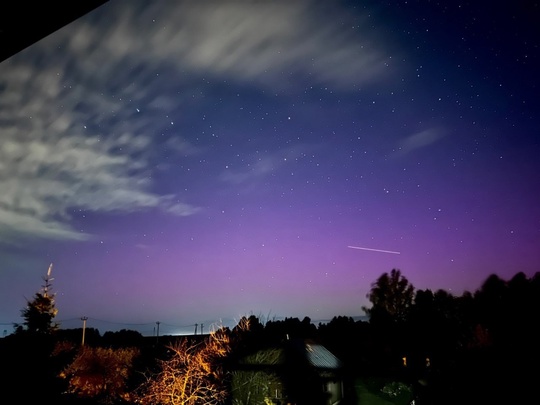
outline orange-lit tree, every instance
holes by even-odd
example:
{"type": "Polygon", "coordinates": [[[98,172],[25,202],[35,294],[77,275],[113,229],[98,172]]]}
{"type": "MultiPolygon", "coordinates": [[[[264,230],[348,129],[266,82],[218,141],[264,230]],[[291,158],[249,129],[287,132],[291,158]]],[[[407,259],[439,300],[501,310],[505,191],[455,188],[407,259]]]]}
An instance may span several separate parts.
{"type": "Polygon", "coordinates": [[[81,398],[91,398],[101,403],[113,403],[119,400],[128,399],[129,395],[126,388],[127,382],[131,375],[133,370],[133,363],[136,357],[140,354],[139,349],[133,348],[125,348],[117,349],[97,347],[88,347],[86,346],[81,348],[72,363],[61,372],[60,377],[67,379],[68,383],[68,387],[67,392],[81,398]]]}
{"type": "Polygon", "coordinates": [[[150,376],[140,389],[139,400],[142,404],[154,405],[158,404],[167,405],[193,405],[197,404],[216,405],[223,401],[227,395],[227,390],[222,362],[230,352],[230,335],[225,329],[220,329],[210,334],[205,340],[198,342],[192,342],[186,338],[168,347],[171,355],[168,359],[160,361],[160,368],[158,372],[150,376]]]}

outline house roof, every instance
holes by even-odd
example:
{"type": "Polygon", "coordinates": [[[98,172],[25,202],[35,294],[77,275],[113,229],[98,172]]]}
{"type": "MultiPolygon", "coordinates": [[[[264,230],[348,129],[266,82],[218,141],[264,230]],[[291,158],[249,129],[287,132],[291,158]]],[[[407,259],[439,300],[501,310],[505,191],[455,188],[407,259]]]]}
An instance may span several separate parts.
{"type": "Polygon", "coordinates": [[[261,350],[247,357],[242,359],[241,364],[247,365],[267,367],[272,367],[285,365],[289,361],[294,359],[299,360],[316,369],[327,370],[336,370],[342,367],[341,361],[326,348],[322,345],[308,341],[298,340],[288,342],[285,346],[266,349],[261,350]]]}
{"type": "Polygon", "coordinates": [[[319,344],[305,343],[306,357],[311,366],[316,368],[331,369],[337,369],[341,367],[341,363],[339,359],[335,356],[327,349],[323,346],[319,344]]]}

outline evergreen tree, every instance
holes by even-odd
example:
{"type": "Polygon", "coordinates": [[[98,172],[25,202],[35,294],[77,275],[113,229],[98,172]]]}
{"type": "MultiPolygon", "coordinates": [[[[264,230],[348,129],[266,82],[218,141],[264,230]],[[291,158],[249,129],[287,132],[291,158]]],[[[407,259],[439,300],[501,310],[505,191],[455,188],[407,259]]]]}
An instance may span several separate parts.
{"type": "MultiPolygon", "coordinates": [[[[44,283],[40,291],[35,294],[32,300],[27,300],[27,306],[21,312],[24,319],[23,323],[27,331],[43,334],[48,334],[58,329],[59,325],[53,321],[56,316],[58,311],[55,305],[55,293],[51,293],[53,277],[51,277],[52,267],[52,263],[48,269],[47,274],[43,278],[44,283]]],[[[18,325],[16,325],[17,331],[23,329],[18,325]]]]}

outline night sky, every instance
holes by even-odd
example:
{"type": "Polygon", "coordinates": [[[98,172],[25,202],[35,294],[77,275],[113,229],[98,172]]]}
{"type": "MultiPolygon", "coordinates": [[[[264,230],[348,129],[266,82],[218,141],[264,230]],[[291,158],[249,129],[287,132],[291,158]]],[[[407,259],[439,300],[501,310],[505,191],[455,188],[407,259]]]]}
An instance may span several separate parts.
{"type": "Polygon", "coordinates": [[[11,334],[13,322],[22,323],[21,310],[39,289],[51,262],[58,320],[63,328],[82,328],[81,316],[101,332],[130,329],[152,336],[159,320],[161,334],[192,333],[195,325],[235,325],[241,316],[257,315],[266,320],[309,316],[314,324],[339,316],[362,316],[371,284],[382,274],[396,268],[418,289],[443,289],[455,295],[476,291],[491,273],[507,280],[520,271],[529,276],[540,270],[540,49],[539,6],[533,2],[319,1],[197,1],[157,2],[113,0],[0,63],[0,328],[11,334]]]}

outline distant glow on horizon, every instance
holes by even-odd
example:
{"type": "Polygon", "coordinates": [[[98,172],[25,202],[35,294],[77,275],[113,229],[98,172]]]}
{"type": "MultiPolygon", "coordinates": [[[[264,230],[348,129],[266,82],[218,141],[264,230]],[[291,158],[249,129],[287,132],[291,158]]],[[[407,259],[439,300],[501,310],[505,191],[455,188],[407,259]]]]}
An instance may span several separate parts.
{"type": "Polygon", "coordinates": [[[349,246],[348,247],[348,248],[362,250],[378,252],[394,254],[400,254],[400,252],[387,250],[377,249],[369,248],[365,247],[349,246]]]}

